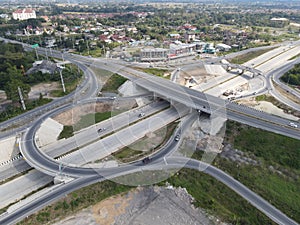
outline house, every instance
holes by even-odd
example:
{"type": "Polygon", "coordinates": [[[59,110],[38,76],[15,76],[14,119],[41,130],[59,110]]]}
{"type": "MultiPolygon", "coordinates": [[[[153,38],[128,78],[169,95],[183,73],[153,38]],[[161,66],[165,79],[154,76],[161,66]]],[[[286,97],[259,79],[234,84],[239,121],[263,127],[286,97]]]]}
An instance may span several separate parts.
{"type": "Polygon", "coordinates": [[[25,20],[33,18],[35,19],[36,17],[36,12],[34,10],[30,9],[19,9],[12,13],[12,15],[14,20],[25,20]]]}
{"type": "Polygon", "coordinates": [[[59,69],[56,63],[50,62],[52,61],[43,60],[41,61],[37,61],[33,63],[33,67],[29,69],[26,73],[26,75],[32,74],[38,72],[42,72],[43,74],[48,73],[53,74],[59,69]]]}
{"type": "Polygon", "coordinates": [[[186,32],[184,36],[186,41],[190,42],[191,41],[195,40],[196,36],[194,32],[186,32]]]}

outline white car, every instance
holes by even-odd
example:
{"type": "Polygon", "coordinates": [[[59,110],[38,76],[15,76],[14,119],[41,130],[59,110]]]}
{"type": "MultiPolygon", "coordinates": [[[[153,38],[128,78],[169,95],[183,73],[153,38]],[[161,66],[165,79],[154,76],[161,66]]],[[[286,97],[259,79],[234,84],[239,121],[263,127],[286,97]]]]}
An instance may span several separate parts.
{"type": "Polygon", "coordinates": [[[289,126],[296,128],[298,127],[298,125],[292,122],[291,123],[290,121],[289,126]]]}

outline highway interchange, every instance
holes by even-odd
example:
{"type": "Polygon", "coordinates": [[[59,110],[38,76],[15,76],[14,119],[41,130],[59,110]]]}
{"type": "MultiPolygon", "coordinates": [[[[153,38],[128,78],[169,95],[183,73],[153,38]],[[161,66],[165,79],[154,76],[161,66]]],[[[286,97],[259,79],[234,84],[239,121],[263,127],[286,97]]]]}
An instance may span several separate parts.
{"type": "MultiPolygon", "coordinates": [[[[170,152],[177,148],[178,143],[171,139],[160,152],[153,156],[153,161],[146,166],[139,162],[115,168],[103,169],[74,167],[65,165],[62,174],[77,178],[59,187],[50,193],[23,207],[11,213],[6,214],[0,217],[0,221],[5,224],[13,223],[61,197],[65,194],[84,186],[107,179],[144,170],[158,170],[172,168],[180,168],[185,167],[202,171],[209,174],[224,183],[242,196],[263,212],[274,221],[280,224],[297,224],[247,188],[223,172],[210,165],[206,165],[197,161],[184,158],[165,157],[170,155],[170,152]]],[[[64,54],[64,58],[78,65],[86,71],[88,71],[83,64],[91,64],[110,71],[115,72],[129,79],[158,96],[166,99],[173,104],[180,103],[191,109],[191,114],[190,119],[185,121],[188,125],[198,113],[198,110],[209,113],[213,116],[223,117],[274,132],[283,134],[300,140],[299,129],[295,129],[288,126],[289,121],[275,116],[264,113],[242,105],[227,101],[180,86],[167,80],[125,67],[107,60],[95,60],[80,56],[64,54]]],[[[27,127],[22,139],[21,146],[21,150],[28,163],[37,169],[53,176],[57,174],[60,163],[39,151],[34,140],[35,133],[41,122],[50,115],[45,114],[27,127]]],[[[91,96],[96,96],[98,89],[93,79],[93,74],[88,72],[86,75],[87,78],[82,87],[88,86],[88,92],[82,97],[87,99],[91,96]]],[[[61,57],[61,53],[56,51],[57,57],[61,57]]],[[[54,110],[64,110],[65,105],[60,109],[54,110]]]]}

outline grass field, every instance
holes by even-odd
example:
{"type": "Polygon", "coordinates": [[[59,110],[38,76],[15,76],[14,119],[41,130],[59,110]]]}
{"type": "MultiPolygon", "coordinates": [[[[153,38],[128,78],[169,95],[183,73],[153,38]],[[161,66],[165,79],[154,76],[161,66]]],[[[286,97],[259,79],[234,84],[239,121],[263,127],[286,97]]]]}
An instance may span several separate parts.
{"type": "Polygon", "coordinates": [[[168,125],[167,126],[166,128],[162,128],[154,132],[155,137],[151,138],[145,137],[126,147],[112,154],[114,157],[122,162],[128,162],[136,160],[146,156],[150,154],[158,149],[165,144],[173,133],[178,123],[176,122],[173,123],[168,125]],[[158,141],[157,136],[160,137],[158,141]],[[145,148],[150,147],[147,149],[145,148]]]}
{"type": "Polygon", "coordinates": [[[112,116],[112,112],[108,111],[108,112],[95,113],[89,114],[82,116],[80,120],[73,126],[64,126],[62,131],[57,139],[68,138],[74,135],[73,131],[77,131],[92,125],[99,122],[103,121],[110,118],[112,116]]]}
{"type": "Polygon", "coordinates": [[[106,82],[102,88],[101,92],[112,92],[117,93],[118,88],[124,83],[128,80],[127,79],[123,77],[116,74],[113,74],[106,82]]]}
{"type": "Polygon", "coordinates": [[[175,175],[169,178],[167,181],[174,186],[179,187],[185,187],[187,190],[195,199],[194,206],[200,207],[204,209],[210,214],[215,215],[223,221],[232,224],[249,224],[253,225],[255,224],[259,225],[266,224],[274,224],[266,216],[261,213],[249,203],[223,184],[208,175],[199,172],[194,170],[183,169],[175,175]]]}
{"type": "Polygon", "coordinates": [[[106,112],[100,112],[89,114],[82,116],[78,123],[77,122],[74,126],[74,130],[77,131],[90,126],[94,124],[105,120],[110,118],[112,116],[112,112],[108,111],[106,112]]]}
{"type": "Polygon", "coordinates": [[[144,69],[136,68],[142,70],[143,72],[155,75],[155,76],[164,77],[164,74],[169,71],[164,69],[150,68],[142,68],[144,69]]]}
{"type": "Polygon", "coordinates": [[[256,158],[260,161],[260,164],[256,166],[243,164],[238,166],[236,165],[238,164],[224,159],[218,158],[215,162],[218,167],[230,174],[254,191],[262,196],[289,216],[300,222],[300,145],[300,141],[287,137],[240,124],[235,122],[228,122],[227,124],[226,141],[233,144],[234,148],[238,149],[247,153],[254,154],[256,158]]]}
{"type": "Polygon", "coordinates": [[[231,63],[238,64],[242,64],[261,55],[265,53],[274,49],[276,48],[269,48],[267,49],[260,50],[254,51],[252,51],[242,55],[236,57],[230,60],[231,63]]]}

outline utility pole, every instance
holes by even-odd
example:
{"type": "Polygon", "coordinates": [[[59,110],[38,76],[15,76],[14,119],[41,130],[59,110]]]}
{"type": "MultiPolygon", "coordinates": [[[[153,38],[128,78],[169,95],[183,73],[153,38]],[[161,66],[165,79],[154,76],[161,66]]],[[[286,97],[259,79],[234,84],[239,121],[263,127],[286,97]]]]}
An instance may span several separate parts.
{"type": "Polygon", "coordinates": [[[39,60],[38,53],[37,52],[37,48],[35,48],[35,51],[37,60],[39,60]]]}
{"type": "Polygon", "coordinates": [[[18,85],[18,92],[22,107],[25,112],[26,108],[24,100],[21,89],[18,85]]]}
{"type": "Polygon", "coordinates": [[[48,55],[48,51],[45,47],[46,58],[48,62],[49,60],[48,55]]]}
{"type": "Polygon", "coordinates": [[[59,69],[61,81],[63,89],[64,94],[66,91],[64,82],[62,74],[62,69],[59,69]]]}
{"type": "Polygon", "coordinates": [[[86,40],[87,49],[88,51],[88,55],[90,55],[89,49],[88,40],[86,40]]]}

